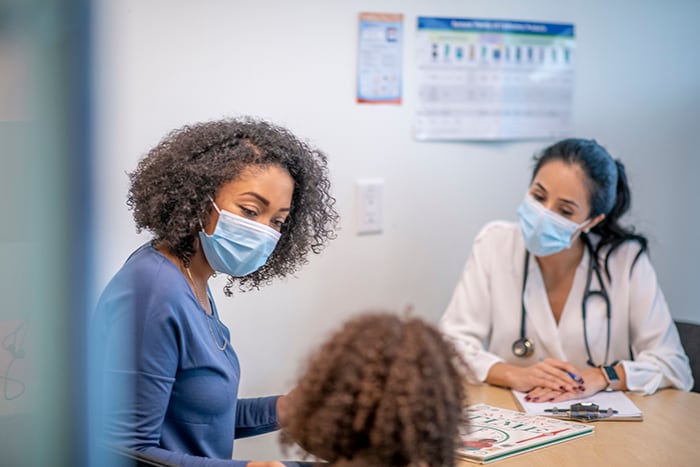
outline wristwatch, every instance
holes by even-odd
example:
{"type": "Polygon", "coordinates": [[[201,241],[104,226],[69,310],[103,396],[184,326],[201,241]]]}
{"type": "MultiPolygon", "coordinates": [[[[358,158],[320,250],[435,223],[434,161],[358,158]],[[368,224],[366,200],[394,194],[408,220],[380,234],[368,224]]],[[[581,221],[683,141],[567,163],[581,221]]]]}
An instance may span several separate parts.
{"type": "Polygon", "coordinates": [[[607,383],[606,390],[611,391],[618,390],[620,389],[621,383],[619,376],[614,366],[606,366],[602,365],[599,367],[607,383]]]}

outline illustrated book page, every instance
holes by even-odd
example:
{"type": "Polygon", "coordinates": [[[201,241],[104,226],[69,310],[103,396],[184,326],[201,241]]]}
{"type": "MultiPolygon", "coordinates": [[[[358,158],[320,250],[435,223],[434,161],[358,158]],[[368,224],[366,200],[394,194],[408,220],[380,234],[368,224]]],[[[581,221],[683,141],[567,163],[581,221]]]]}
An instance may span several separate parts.
{"type": "Polygon", "coordinates": [[[480,463],[486,463],[520,454],[554,444],[563,442],[593,433],[594,429],[593,425],[540,416],[531,415],[484,404],[476,404],[465,408],[468,427],[460,431],[461,443],[457,450],[458,457],[470,461],[480,463]]]}

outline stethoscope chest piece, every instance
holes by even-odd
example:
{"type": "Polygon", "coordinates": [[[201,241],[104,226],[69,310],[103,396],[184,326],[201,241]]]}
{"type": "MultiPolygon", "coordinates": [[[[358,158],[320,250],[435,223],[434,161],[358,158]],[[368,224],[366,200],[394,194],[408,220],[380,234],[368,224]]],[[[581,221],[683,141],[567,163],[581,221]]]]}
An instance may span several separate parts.
{"type": "Polygon", "coordinates": [[[515,356],[523,358],[530,357],[534,352],[534,343],[529,339],[524,337],[515,341],[512,345],[512,351],[515,356]]]}

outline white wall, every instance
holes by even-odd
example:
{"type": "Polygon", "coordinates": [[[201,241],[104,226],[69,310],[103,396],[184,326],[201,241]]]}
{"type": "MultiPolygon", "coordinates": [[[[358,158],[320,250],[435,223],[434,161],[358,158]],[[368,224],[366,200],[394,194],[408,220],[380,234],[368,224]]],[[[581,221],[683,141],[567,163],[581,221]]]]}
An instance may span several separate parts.
{"type": "MultiPolygon", "coordinates": [[[[687,292],[700,284],[700,251],[696,239],[700,226],[696,181],[700,172],[699,152],[694,144],[700,118],[700,72],[697,58],[699,3],[694,0],[557,2],[553,0],[507,1],[297,1],[271,0],[241,1],[96,1],[94,58],[96,66],[95,263],[94,288],[96,295],[133,249],[149,237],[137,236],[125,200],[129,182],[125,174],[167,131],[190,122],[247,114],[263,117],[286,126],[327,152],[342,225],[338,238],[298,276],[256,292],[225,299],[217,282],[217,301],[243,364],[242,396],[288,391],[307,352],[349,315],[371,307],[398,309],[414,304],[417,313],[435,322],[445,308],[476,233],[486,221],[497,218],[515,219],[515,210],[528,183],[531,154],[551,141],[492,143],[416,143],[411,136],[412,115],[416,102],[414,63],[415,17],[421,15],[575,22],[577,47],[575,122],[578,136],[596,138],[626,163],[635,199],[629,220],[650,237],[653,261],[675,317],[700,323],[700,296],[687,292]],[[361,11],[401,12],[405,14],[404,103],[400,106],[365,106],[354,104],[358,15],[361,11]],[[385,178],[385,230],[382,235],[358,237],[353,232],[353,182],[362,177],[385,178]]],[[[236,443],[236,457],[277,457],[275,436],[236,443]]]]}

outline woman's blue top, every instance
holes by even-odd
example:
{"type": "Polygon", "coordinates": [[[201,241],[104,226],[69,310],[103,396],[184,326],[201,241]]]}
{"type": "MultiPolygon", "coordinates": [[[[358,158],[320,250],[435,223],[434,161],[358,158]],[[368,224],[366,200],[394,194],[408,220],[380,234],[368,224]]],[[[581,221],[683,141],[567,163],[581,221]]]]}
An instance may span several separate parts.
{"type": "Polygon", "coordinates": [[[276,396],[248,399],[237,399],[241,367],[231,343],[229,330],[220,320],[212,299],[213,316],[206,314],[179,268],[148,243],[135,251],[108,284],[100,297],[91,329],[92,343],[90,347],[93,372],[98,378],[94,388],[101,394],[98,420],[109,443],[143,452],[164,461],[184,466],[244,466],[246,461],[231,461],[234,439],[268,432],[277,429],[276,396]]]}

